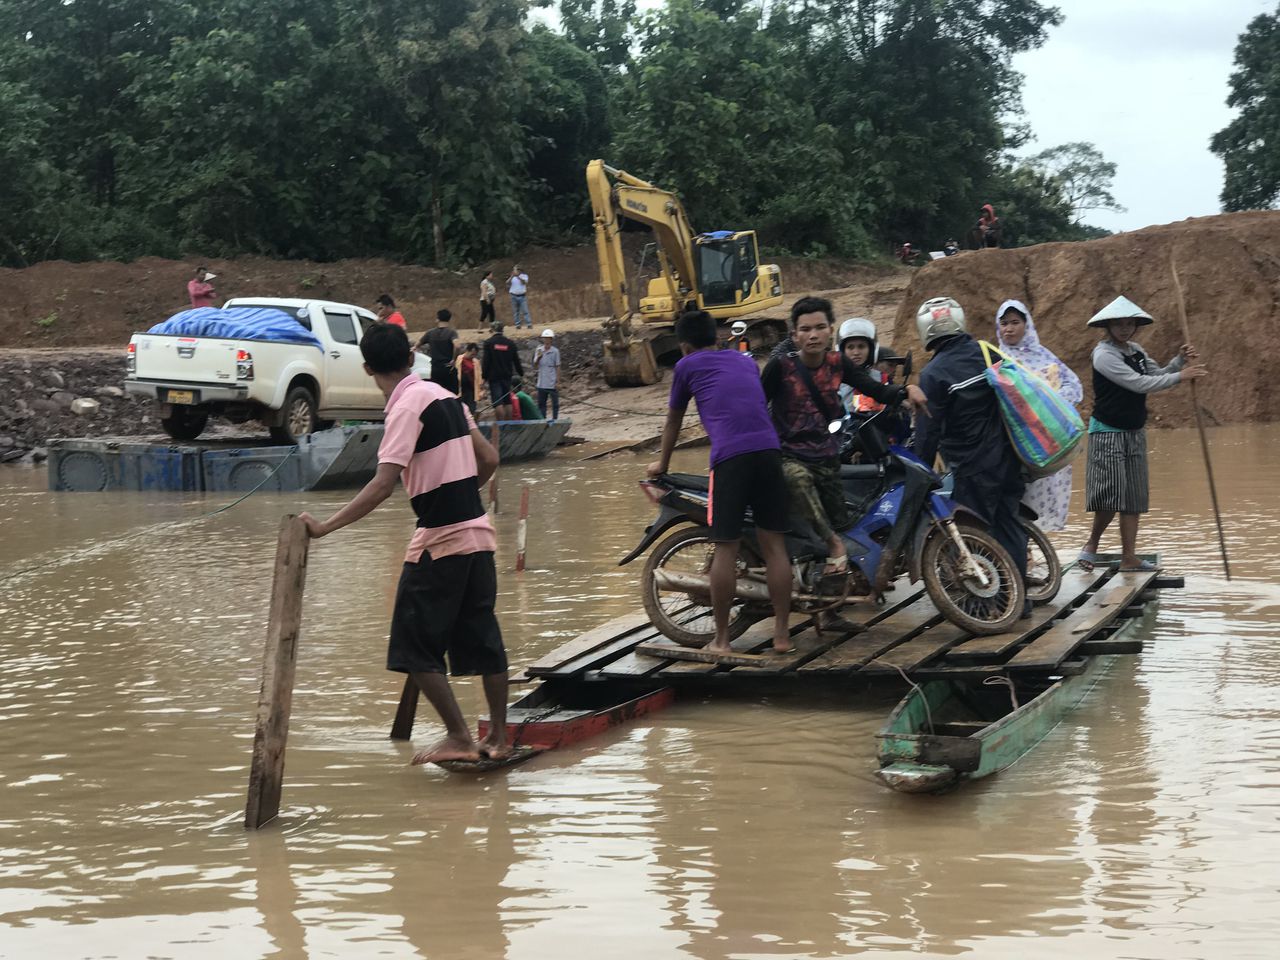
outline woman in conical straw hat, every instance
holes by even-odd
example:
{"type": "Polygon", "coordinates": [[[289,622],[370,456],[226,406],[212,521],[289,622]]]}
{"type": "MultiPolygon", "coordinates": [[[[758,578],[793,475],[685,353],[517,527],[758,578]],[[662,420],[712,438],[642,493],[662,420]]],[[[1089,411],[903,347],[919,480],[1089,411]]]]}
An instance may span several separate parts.
{"type": "MultiPolygon", "coordinates": [[[[999,347],[1025,367],[1043,378],[1074,406],[1083,401],[1082,385],[1077,375],[1052,352],[1041,344],[1030,312],[1023,302],[1010,299],[1001,304],[996,316],[999,347]]],[[[1022,500],[1038,515],[1037,524],[1045,531],[1059,531],[1065,528],[1069,507],[1072,484],[1072,466],[1068,465],[1055,473],[1029,484],[1022,500]]]]}
{"type": "Polygon", "coordinates": [[[1086,509],[1094,515],[1090,537],[1079,556],[1081,564],[1099,563],[1099,539],[1119,512],[1122,552],[1120,570],[1151,570],[1153,565],[1138,558],[1136,544],[1140,516],[1150,509],[1145,424],[1147,415],[1146,396],[1203,376],[1207,373],[1191,343],[1182,345],[1178,354],[1164,367],[1156,366],[1141,347],[1132,340],[1138,326],[1151,325],[1153,318],[1129,299],[1121,295],[1089,319],[1088,326],[1102,328],[1106,334],[1092,354],[1093,412],[1089,425],[1089,447],[1086,474],[1086,509]]]}

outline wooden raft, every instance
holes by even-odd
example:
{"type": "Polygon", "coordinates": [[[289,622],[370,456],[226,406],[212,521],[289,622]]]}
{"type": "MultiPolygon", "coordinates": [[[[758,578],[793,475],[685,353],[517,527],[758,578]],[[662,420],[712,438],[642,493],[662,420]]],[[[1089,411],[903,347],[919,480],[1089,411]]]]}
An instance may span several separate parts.
{"type": "Polygon", "coordinates": [[[922,589],[900,585],[896,598],[881,607],[865,604],[847,606],[841,615],[857,627],[843,632],[818,632],[809,616],[793,615],[791,633],[795,651],[780,655],[772,653],[770,620],[757,622],[732,644],[733,653],[726,656],[679,646],[659,633],[641,613],[621,617],[593,629],[544,656],[525,670],[524,679],[607,679],[649,680],[665,684],[776,678],[799,680],[843,677],[932,676],[985,676],[1013,671],[1060,671],[1084,655],[1138,651],[1140,640],[1107,641],[1121,619],[1140,615],[1157,588],[1182,585],[1180,580],[1151,573],[1121,573],[1105,566],[1087,570],[1074,566],[1065,572],[1059,595],[1005,635],[973,636],[944,620],[922,589]]]}

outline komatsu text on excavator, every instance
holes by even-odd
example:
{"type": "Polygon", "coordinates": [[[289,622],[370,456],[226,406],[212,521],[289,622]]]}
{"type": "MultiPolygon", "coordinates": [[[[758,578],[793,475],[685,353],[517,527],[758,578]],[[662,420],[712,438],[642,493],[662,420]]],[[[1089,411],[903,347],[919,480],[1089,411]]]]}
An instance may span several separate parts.
{"type": "Polygon", "coordinates": [[[705,309],[719,321],[742,317],[781,304],[783,293],[779,266],[759,263],[758,241],[753,230],[695,233],[677,196],[596,159],[587,164],[586,179],[594,213],[595,236],[602,288],[610,295],[613,314],[605,323],[604,368],[606,382],[612,387],[654,384],[658,376],[654,337],[669,333],[676,317],[687,308],[705,309]],[[620,236],[623,216],[652,228],[657,242],[659,275],[648,281],[646,295],[639,298],[638,317],[645,325],[668,324],[667,328],[648,327],[645,335],[633,329],[633,315],[620,236]]]}

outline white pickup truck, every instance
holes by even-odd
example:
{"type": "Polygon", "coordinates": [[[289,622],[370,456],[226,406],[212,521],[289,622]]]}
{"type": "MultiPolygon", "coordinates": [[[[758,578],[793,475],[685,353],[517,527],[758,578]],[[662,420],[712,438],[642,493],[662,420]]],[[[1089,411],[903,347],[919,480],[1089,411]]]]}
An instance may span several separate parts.
{"type": "MultiPolygon", "coordinates": [[[[292,315],[318,338],[324,349],[300,343],[135,333],[129,344],[125,391],[156,399],[163,428],[173,439],[193,440],[203,431],[210,416],[220,416],[236,424],[258,419],[269,428],[272,438],[282,443],[294,443],[299,436],[330,426],[335,419],[383,420],[385,399],[364,368],[358,343],[366,328],[379,321],[371,311],[353,305],[319,300],[241,297],[226,301],[223,307],[270,308],[292,315]]],[[[429,371],[426,357],[415,353],[415,370],[425,377],[429,371]]]]}

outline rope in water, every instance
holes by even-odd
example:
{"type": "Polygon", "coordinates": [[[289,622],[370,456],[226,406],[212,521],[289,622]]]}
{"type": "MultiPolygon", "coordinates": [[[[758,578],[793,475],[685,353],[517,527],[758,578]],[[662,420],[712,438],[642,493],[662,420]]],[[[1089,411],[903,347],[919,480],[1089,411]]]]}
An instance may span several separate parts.
{"type": "MultiPolygon", "coordinates": [[[[152,533],[162,527],[177,527],[205,520],[227,511],[246,500],[259,490],[280,471],[283,466],[297,453],[297,446],[293,446],[280,462],[251,489],[236,499],[213,510],[193,517],[176,520],[161,521],[144,527],[124,536],[95,544],[102,547],[114,547],[152,533]]],[[[25,568],[10,574],[0,577],[0,583],[23,577],[39,570],[65,562],[66,556],[60,556],[25,568]]],[[[84,551],[77,551],[75,556],[82,556],[84,551]]]]}

